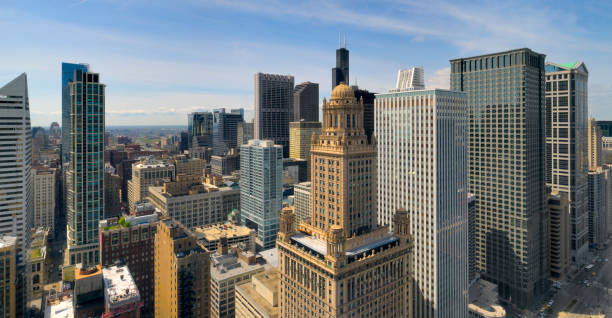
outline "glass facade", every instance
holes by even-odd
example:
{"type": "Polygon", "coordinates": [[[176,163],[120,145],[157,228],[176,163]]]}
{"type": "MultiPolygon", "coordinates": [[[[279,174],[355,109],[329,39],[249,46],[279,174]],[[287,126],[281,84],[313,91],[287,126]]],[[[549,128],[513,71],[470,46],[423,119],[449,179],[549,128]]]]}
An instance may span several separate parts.
{"type": "Polygon", "coordinates": [[[69,161],[70,141],[70,90],[69,83],[73,81],[74,77],[74,71],[79,70],[87,72],[89,67],[87,64],[62,63],[62,137],[62,158],[63,162],[69,161]]]}
{"type": "Polygon", "coordinates": [[[527,49],[522,49],[474,57],[451,60],[451,90],[467,92],[468,101],[469,184],[468,191],[476,196],[476,240],[477,270],[488,280],[498,284],[500,296],[520,306],[530,304],[545,290],[548,273],[548,226],[546,210],[545,165],[545,140],[543,134],[545,122],[544,88],[545,84],[544,64],[545,56],[527,49]]]}

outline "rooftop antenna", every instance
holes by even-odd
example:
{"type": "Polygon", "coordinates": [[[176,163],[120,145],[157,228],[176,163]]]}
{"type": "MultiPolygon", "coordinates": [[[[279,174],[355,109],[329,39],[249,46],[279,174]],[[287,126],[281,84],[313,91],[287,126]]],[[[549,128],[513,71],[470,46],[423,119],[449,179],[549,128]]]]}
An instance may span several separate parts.
{"type": "Polygon", "coordinates": [[[344,35],[344,47],[346,50],[346,32],[344,35]]]}
{"type": "Polygon", "coordinates": [[[341,48],[341,31],[339,31],[338,34],[338,48],[341,48]]]}

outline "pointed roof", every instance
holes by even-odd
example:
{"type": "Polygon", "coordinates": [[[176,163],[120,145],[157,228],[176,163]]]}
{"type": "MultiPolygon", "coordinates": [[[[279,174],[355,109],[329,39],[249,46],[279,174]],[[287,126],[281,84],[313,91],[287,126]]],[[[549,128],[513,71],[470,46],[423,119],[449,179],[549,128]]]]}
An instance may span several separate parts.
{"type": "Polygon", "coordinates": [[[27,90],[27,77],[26,73],[23,73],[5,85],[0,89],[0,95],[7,96],[21,96],[26,97],[28,93],[27,90]]]}

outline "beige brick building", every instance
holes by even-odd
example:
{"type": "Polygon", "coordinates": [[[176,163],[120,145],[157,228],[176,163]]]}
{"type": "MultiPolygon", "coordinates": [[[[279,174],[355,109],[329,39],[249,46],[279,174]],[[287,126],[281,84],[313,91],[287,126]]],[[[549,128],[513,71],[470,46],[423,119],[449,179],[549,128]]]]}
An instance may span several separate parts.
{"type": "Polygon", "coordinates": [[[275,269],[271,269],[254,275],[249,282],[245,282],[235,287],[235,318],[275,318],[279,317],[279,291],[280,273],[275,269]]]}
{"type": "Polygon", "coordinates": [[[151,157],[148,157],[132,165],[132,179],[128,181],[128,202],[130,211],[132,211],[135,203],[144,199],[147,195],[148,187],[153,186],[158,182],[165,180],[170,180],[174,179],[174,166],[165,161],[155,159],[151,157]]]}
{"type": "Polygon", "coordinates": [[[45,166],[37,166],[32,169],[33,183],[33,227],[45,227],[49,229],[49,233],[53,236],[54,232],[56,202],[56,181],[55,183],[56,170],[45,166]]]}
{"type": "Polygon", "coordinates": [[[363,103],[356,100],[353,89],[342,83],[333,89],[331,100],[323,102],[323,129],[321,135],[313,140],[311,148],[312,174],[311,219],[300,223],[295,230],[295,216],[291,209],[283,209],[280,218],[280,226],[277,243],[279,255],[281,317],[351,317],[356,316],[411,317],[410,300],[412,298],[411,279],[411,254],[408,213],[400,210],[394,215],[394,230],[391,234],[388,227],[377,226],[376,199],[376,146],[367,139],[363,125],[363,103]]]}

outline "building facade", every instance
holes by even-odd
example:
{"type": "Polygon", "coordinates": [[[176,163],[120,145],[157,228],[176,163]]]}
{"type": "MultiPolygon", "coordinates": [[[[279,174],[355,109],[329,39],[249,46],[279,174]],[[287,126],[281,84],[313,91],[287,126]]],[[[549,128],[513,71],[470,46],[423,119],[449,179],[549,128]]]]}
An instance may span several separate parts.
{"type": "Polygon", "coordinates": [[[100,221],[99,228],[99,236],[101,265],[104,267],[111,266],[118,262],[126,265],[134,280],[138,288],[140,297],[143,302],[143,306],[140,312],[143,318],[150,317],[154,317],[154,295],[155,285],[154,258],[155,246],[154,241],[159,217],[155,214],[150,214],[139,216],[123,216],[123,221],[115,217],[100,221]]]}
{"type": "Polygon", "coordinates": [[[294,189],[294,211],[296,219],[296,226],[302,221],[310,218],[311,208],[311,195],[312,183],[308,181],[304,182],[295,184],[294,189]]]}
{"type": "Polygon", "coordinates": [[[351,88],[341,83],[333,89],[330,101],[323,101],[323,133],[312,141],[312,182],[311,217],[309,221],[301,221],[296,230],[294,212],[289,208],[282,210],[277,245],[279,255],[280,287],[280,317],[350,317],[355,316],[412,317],[411,302],[411,264],[409,219],[407,211],[398,211],[395,215],[394,233],[389,233],[389,227],[379,227],[376,222],[376,146],[368,141],[363,127],[363,104],[357,101],[351,88]]]}
{"type": "Polygon", "coordinates": [[[604,165],[603,143],[602,130],[596,123],[595,119],[591,117],[588,120],[588,139],[587,143],[588,145],[586,150],[588,155],[588,164],[590,169],[591,169],[604,165]]]}
{"type": "Polygon", "coordinates": [[[237,147],[239,148],[242,144],[247,144],[249,140],[253,139],[254,135],[254,123],[240,122],[237,126],[237,147]]]}
{"type": "Polygon", "coordinates": [[[229,150],[237,147],[237,131],[238,123],[244,122],[244,109],[233,109],[228,112],[224,108],[213,110],[213,152],[215,155],[224,156],[229,150]]]}
{"type": "Polygon", "coordinates": [[[104,216],[104,156],[105,108],[105,85],[99,82],[99,74],[91,73],[78,69],[74,71],[73,81],[69,83],[70,87],[71,126],[70,137],[70,164],[67,173],[67,232],[68,250],[67,254],[68,262],[72,265],[79,263],[86,265],[99,263],[98,236],[98,221],[104,216]]]}
{"type": "Polygon", "coordinates": [[[204,183],[199,178],[185,175],[180,175],[175,182],[171,182],[165,183],[163,187],[149,187],[148,199],[155,207],[161,211],[162,215],[172,218],[187,227],[190,228],[224,222],[231,211],[235,209],[240,209],[240,190],[227,187],[219,187],[212,184],[204,183]]]}
{"type": "Polygon", "coordinates": [[[236,150],[232,148],[226,155],[220,156],[211,155],[210,165],[212,174],[220,176],[227,175],[231,175],[235,171],[240,169],[240,157],[236,150]]]}
{"type": "Polygon", "coordinates": [[[256,230],[258,235],[258,244],[266,249],[274,247],[278,230],[279,214],[282,207],[282,196],[283,154],[283,147],[270,140],[259,140],[255,139],[249,141],[247,145],[241,146],[240,165],[241,174],[240,185],[241,223],[248,227],[256,230]]]}
{"type": "Polygon", "coordinates": [[[210,255],[197,241],[189,229],[171,219],[160,220],[155,238],[155,312],[154,316],[172,318],[191,317],[210,318],[210,255]]]}
{"type": "Polygon", "coordinates": [[[177,155],[168,160],[170,164],[174,165],[175,169],[174,175],[176,176],[181,174],[188,175],[203,176],[206,165],[206,161],[202,159],[198,158],[189,158],[185,155],[177,155]]]}
{"type": "Polygon", "coordinates": [[[128,201],[130,212],[136,203],[145,199],[148,195],[149,186],[155,186],[158,182],[175,180],[175,167],[171,164],[163,160],[155,159],[151,157],[147,157],[132,165],[132,177],[128,182],[128,201]]]}
{"type": "Polygon", "coordinates": [[[319,135],[321,132],[321,123],[317,121],[315,122],[297,121],[290,123],[290,158],[307,160],[307,171],[308,179],[310,179],[310,147],[313,136],[319,135]]]}
{"type": "Polygon", "coordinates": [[[566,275],[571,263],[571,250],[570,246],[571,228],[571,224],[569,210],[570,203],[567,192],[563,191],[553,191],[549,194],[548,201],[550,240],[549,244],[550,276],[556,280],[566,275]]]}
{"type": "Polygon", "coordinates": [[[27,85],[27,75],[23,73],[4,86],[0,88],[0,110],[2,114],[0,121],[0,138],[4,141],[0,146],[0,150],[4,156],[0,168],[0,175],[4,180],[0,185],[0,190],[3,194],[3,201],[7,202],[0,207],[0,219],[3,223],[0,227],[0,235],[9,235],[17,237],[17,262],[18,266],[24,265],[26,261],[26,254],[30,240],[30,226],[32,222],[32,204],[31,189],[32,185],[31,166],[32,149],[31,144],[32,133],[31,129],[28,90],[27,85]]]}
{"type": "Polygon", "coordinates": [[[476,211],[476,197],[472,194],[468,194],[468,269],[468,280],[471,284],[477,277],[476,258],[476,218],[477,209],[476,211]]]}
{"type": "Polygon", "coordinates": [[[49,234],[53,237],[55,230],[55,217],[57,193],[56,192],[56,169],[45,166],[37,166],[31,169],[33,194],[32,193],[33,211],[33,228],[44,227],[49,229],[49,234]]]}
{"type": "Polygon", "coordinates": [[[69,154],[71,148],[70,146],[71,138],[70,140],[71,126],[71,101],[70,84],[74,79],[74,70],[80,70],[86,73],[89,68],[88,64],[80,64],[62,62],[62,113],[61,138],[62,152],[61,154],[62,162],[66,162],[70,159],[69,154]]]}
{"type": "Polygon", "coordinates": [[[409,211],[414,258],[412,271],[415,284],[413,306],[415,317],[434,318],[467,317],[468,261],[468,237],[467,128],[467,102],[465,93],[437,89],[405,91],[375,95],[375,134],[377,142],[378,224],[392,226],[394,212],[402,208],[409,211]]]}
{"type": "Polygon", "coordinates": [[[280,273],[275,269],[271,269],[257,274],[252,277],[251,281],[243,282],[235,287],[235,318],[278,318],[280,309],[279,306],[279,291],[280,273]]]}
{"type": "Polygon", "coordinates": [[[498,53],[451,60],[451,90],[467,92],[469,140],[469,182],[468,191],[476,195],[478,231],[476,237],[478,270],[485,279],[497,284],[500,297],[520,306],[535,301],[547,287],[546,283],[548,275],[548,238],[546,198],[545,139],[542,133],[545,129],[545,75],[544,64],[545,56],[525,48],[498,53]]]}
{"type": "Polygon", "coordinates": [[[413,67],[409,69],[403,69],[399,70],[396,83],[396,87],[393,91],[392,89],[391,92],[396,92],[416,90],[425,90],[424,77],[424,69],[421,67],[413,67]]]}
{"type": "Polygon", "coordinates": [[[602,131],[602,135],[605,137],[612,137],[612,121],[597,121],[596,123],[600,128],[602,131]]]}
{"type": "Polygon", "coordinates": [[[581,262],[588,250],[587,225],[587,176],[589,165],[587,154],[587,142],[588,134],[587,130],[588,102],[587,97],[588,71],[583,63],[556,64],[548,62],[545,67],[546,71],[546,181],[551,190],[558,193],[564,192],[568,194],[559,198],[569,199],[568,204],[571,228],[570,236],[561,239],[570,241],[571,251],[570,257],[572,262],[581,262]]]}
{"type": "Polygon", "coordinates": [[[3,292],[2,294],[3,298],[0,302],[0,316],[10,318],[16,318],[16,287],[14,282],[16,281],[16,270],[17,248],[18,241],[16,236],[2,234],[0,237],[0,267],[2,270],[0,273],[0,287],[3,292]]]}
{"type": "Polygon", "coordinates": [[[319,122],[319,83],[304,82],[295,86],[293,93],[294,114],[293,121],[297,122],[301,121],[312,122],[319,122]]]}
{"type": "Polygon", "coordinates": [[[608,196],[612,194],[607,192],[607,176],[608,172],[604,167],[599,167],[588,172],[588,207],[587,211],[588,217],[588,243],[591,248],[603,247],[606,240],[608,232],[607,225],[607,219],[608,209],[607,205],[608,201],[608,196]]]}
{"type": "Polygon", "coordinates": [[[336,51],[336,67],[332,68],[332,91],[338,84],[343,83],[349,86],[349,51],[346,47],[346,40],[345,43],[345,47],[339,47],[336,51]]]}
{"type": "Polygon", "coordinates": [[[188,132],[189,136],[188,141],[189,145],[188,149],[192,147],[194,138],[200,137],[201,142],[200,146],[212,147],[213,137],[213,114],[210,112],[195,112],[188,115],[188,132]]]}
{"type": "Polygon", "coordinates": [[[293,100],[294,76],[277,75],[273,74],[255,73],[255,80],[254,123],[254,139],[267,140],[271,140],[276,144],[283,146],[283,157],[289,157],[289,123],[294,119],[293,110],[293,100]]]}

